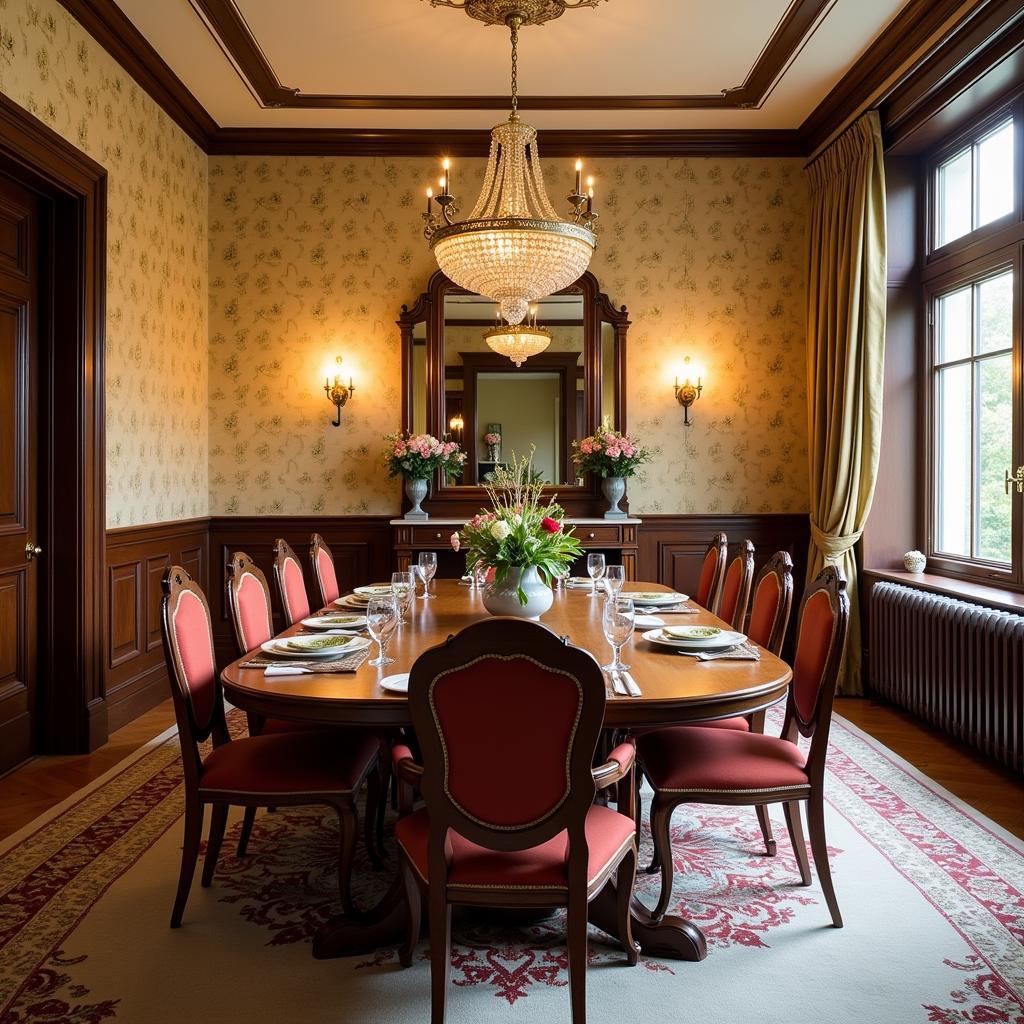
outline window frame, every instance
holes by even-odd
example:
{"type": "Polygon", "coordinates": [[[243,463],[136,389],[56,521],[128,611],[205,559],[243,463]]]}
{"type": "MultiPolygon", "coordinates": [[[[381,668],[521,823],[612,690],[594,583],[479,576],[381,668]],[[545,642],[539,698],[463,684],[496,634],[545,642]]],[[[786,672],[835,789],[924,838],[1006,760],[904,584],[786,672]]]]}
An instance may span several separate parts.
{"type": "MultiPolygon", "coordinates": [[[[997,274],[999,270],[1011,268],[1014,274],[1011,337],[1011,384],[1013,395],[1011,431],[1012,465],[1006,467],[1011,473],[1024,462],[1024,350],[1022,343],[1022,311],[1024,307],[1024,92],[993,109],[938,146],[922,161],[925,181],[921,241],[925,258],[921,273],[922,298],[919,391],[923,448],[923,482],[919,504],[920,525],[930,571],[944,576],[985,583],[1020,592],[1024,590],[1024,495],[1011,490],[1011,558],[1009,566],[981,558],[958,556],[936,550],[938,494],[936,490],[938,457],[937,412],[938,297],[997,274]],[[938,228],[938,167],[968,145],[973,145],[1011,115],[1014,123],[1014,207],[1013,211],[940,247],[933,247],[938,228]]],[[[976,495],[972,482],[972,520],[977,516],[976,495]]],[[[973,367],[979,358],[972,350],[969,364],[973,367]]],[[[972,188],[972,203],[977,201],[972,188]]]]}

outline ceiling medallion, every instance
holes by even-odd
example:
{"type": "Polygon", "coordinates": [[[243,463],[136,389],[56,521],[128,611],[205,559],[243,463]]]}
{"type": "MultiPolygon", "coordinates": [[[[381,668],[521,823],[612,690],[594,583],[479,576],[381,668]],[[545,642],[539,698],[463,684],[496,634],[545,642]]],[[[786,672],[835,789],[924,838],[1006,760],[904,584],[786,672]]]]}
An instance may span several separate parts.
{"type": "Polygon", "coordinates": [[[531,302],[569,286],[586,270],[596,245],[592,179],[588,179],[586,194],[582,189],[582,163],[577,160],[575,189],[567,198],[571,206],[570,220],[563,220],[556,214],[546,193],[534,128],[519,120],[517,64],[519,30],[529,15],[543,19],[544,10],[594,6],[600,0],[579,0],[574,4],[553,0],[468,0],[463,4],[440,0],[431,0],[432,4],[462,8],[475,17],[470,6],[495,15],[502,10],[511,34],[511,113],[507,121],[492,128],[489,159],[481,192],[467,220],[455,221],[458,208],[450,189],[449,163],[446,159],[438,197],[428,188],[425,235],[441,270],[458,286],[495,300],[509,325],[521,324],[531,302]],[[441,209],[440,218],[434,212],[434,203],[441,209]]]}
{"type": "Polygon", "coordinates": [[[521,26],[540,25],[559,17],[567,10],[596,7],[604,0],[462,0],[431,0],[431,7],[446,7],[465,10],[470,17],[490,25],[507,25],[509,17],[519,15],[521,26]]]}
{"type": "Polygon", "coordinates": [[[552,336],[550,331],[538,325],[535,306],[526,322],[515,325],[504,326],[499,323],[484,334],[484,340],[493,351],[510,359],[516,367],[520,367],[527,359],[544,351],[551,344],[552,336]]]}

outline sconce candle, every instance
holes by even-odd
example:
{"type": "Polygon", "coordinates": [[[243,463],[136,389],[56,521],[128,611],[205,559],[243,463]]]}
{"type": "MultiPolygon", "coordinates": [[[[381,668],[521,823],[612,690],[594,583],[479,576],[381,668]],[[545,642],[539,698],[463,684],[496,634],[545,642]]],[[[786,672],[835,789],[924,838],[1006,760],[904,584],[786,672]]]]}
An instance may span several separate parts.
{"type": "Polygon", "coordinates": [[[684,426],[690,426],[692,422],[689,417],[689,409],[700,396],[703,388],[701,376],[698,371],[696,384],[692,383],[689,368],[690,358],[686,357],[684,361],[684,381],[681,385],[677,375],[674,387],[676,401],[684,408],[684,426]]]}
{"type": "Polygon", "coordinates": [[[324,390],[328,398],[336,407],[336,417],[332,422],[333,426],[338,427],[341,423],[341,409],[354,394],[354,384],[351,376],[347,386],[342,383],[340,368],[342,364],[342,357],[338,356],[335,363],[339,369],[336,371],[332,381],[329,373],[325,380],[324,390]]]}

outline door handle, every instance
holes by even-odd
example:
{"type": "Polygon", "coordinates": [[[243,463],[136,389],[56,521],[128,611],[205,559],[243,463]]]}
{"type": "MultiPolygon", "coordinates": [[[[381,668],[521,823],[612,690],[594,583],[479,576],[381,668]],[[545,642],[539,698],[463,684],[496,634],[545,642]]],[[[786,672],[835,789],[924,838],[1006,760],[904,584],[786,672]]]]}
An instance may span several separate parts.
{"type": "Polygon", "coordinates": [[[1018,492],[1024,493],[1024,465],[1017,467],[1015,474],[1011,475],[1008,469],[1004,472],[1005,480],[1004,486],[1006,495],[1011,494],[1011,486],[1015,486],[1018,492]]]}
{"type": "Polygon", "coordinates": [[[29,541],[25,547],[26,560],[30,561],[42,555],[43,549],[32,541],[29,541]]]}

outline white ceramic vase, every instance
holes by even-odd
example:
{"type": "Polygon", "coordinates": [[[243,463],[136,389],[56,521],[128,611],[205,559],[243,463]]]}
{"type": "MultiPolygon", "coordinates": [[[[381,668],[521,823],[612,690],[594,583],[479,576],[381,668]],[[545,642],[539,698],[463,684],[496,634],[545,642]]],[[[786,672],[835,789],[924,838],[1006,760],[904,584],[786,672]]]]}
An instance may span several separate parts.
{"type": "Polygon", "coordinates": [[[605,519],[626,519],[626,513],[619,508],[619,503],[625,495],[626,488],[625,477],[604,477],[601,482],[602,491],[609,504],[609,508],[604,514],[605,519]]]}
{"type": "Polygon", "coordinates": [[[405,514],[404,518],[410,520],[426,520],[429,516],[419,505],[428,494],[428,480],[421,479],[405,478],[405,492],[413,507],[405,514]]]}
{"type": "Polygon", "coordinates": [[[550,587],[542,581],[535,566],[530,566],[525,568],[511,567],[501,583],[490,583],[485,587],[482,599],[485,607],[493,615],[503,615],[537,619],[550,609],[553,602],[553,595],[550,587]],[[520,603],[517,592],[520,586],[528,598],[525,606],[520,603]]]}

